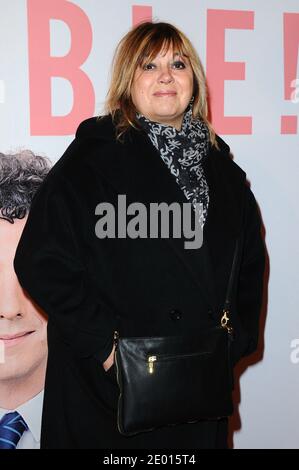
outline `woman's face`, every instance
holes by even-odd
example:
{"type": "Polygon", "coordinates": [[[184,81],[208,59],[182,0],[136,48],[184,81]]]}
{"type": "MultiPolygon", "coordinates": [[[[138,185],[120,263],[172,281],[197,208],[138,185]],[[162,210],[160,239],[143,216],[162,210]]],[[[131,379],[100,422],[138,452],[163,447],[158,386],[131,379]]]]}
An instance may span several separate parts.
{"type": "Polygon", "coordinates": [[[132,99],[137,111],[149,119],[153,121],[172,126],[180,131],[184,113],[189,103],[193,93],[193,72],[188,58],[181,56],[169,49],[166,53],[161,54],[161,52],[150,62],[145,61],[141,67],[138,67],[134,75],[131,93],[132,99]]]}

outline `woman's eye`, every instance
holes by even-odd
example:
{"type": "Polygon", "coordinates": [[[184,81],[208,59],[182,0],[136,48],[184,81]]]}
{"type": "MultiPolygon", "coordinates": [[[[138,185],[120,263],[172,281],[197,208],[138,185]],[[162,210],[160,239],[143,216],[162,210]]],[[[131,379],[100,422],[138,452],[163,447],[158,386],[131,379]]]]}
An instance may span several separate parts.
{"type": "Polygon", "coordinates": [[[148,63],[150,64],[144,64],[142,68],[144,69],[142,70],[153,70],[155,67],[156,66],[152,63],[148,63]]]}
{"type": "Polygon", "coordinates": [[[184,62],[180,61],[176,61],[173,63],[173,67],[176,69],[183,69],[187,67],[185,65],[184,62]]]}
{"type": "MultiPolygon", "coordinates": [[[[172,68],[177,69],[185,69],[186,67],[185,63],[182,61],[179,60],[174,62],[171,65],[172,68]]],[[[156,65],[153,63],[147,63],[142,66],[142,68],[143,70],[148,71],[156,69],[156,65]]]]}

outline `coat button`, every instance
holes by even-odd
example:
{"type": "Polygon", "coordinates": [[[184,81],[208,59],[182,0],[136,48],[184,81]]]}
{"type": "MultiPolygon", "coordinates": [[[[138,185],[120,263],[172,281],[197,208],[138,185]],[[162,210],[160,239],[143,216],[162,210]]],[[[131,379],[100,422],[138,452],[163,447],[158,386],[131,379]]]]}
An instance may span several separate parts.
{"type": "Polygon", "coordinates": [[[176,309],[172,309],[169,314],[171,319],[174,321],[180,320],[182,317],[182,312],[180,310],[176,309]]]}

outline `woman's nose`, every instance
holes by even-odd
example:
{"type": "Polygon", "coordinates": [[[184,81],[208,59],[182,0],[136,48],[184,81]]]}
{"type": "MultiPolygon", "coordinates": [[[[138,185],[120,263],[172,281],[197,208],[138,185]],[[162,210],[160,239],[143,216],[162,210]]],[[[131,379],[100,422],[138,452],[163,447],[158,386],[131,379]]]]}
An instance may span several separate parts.
{"type": "Polygon", "coordinates": [[[163,67],[159,76],[159,82],[162,83],[169,83],[173,82],[174,79],[170,69],[167,67],[163,67]]]}

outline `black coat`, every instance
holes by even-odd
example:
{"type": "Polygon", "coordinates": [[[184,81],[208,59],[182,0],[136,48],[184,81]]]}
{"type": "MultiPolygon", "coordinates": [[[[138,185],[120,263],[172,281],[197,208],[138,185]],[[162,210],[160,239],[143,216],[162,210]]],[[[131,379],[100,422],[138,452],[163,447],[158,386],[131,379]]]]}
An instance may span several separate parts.
{"type": "Polygon", "coordinates": [[[110,116],[98,121],[94,118],[83,122],[78,129],[75,140],[52,169],[35,197],[16,253],[15,270],[22,286],[49,316],[48,331],[49,354],[45,392],[42,434],[42,448],[211,448],[225,445],[225,422],[204,422],[170,427],[128,438],[120,435],[116,427],[117,386],[113,367],[106,373],[101,365],[112,351],[113,330],[118,330],[122,336],[147,336],[186,335],[218,323],[224,301],[236,239],[240,236],[241,248],[238,261],[239,275],[234,289],[232,321],[236,331],[233,362],[256,349],[264,264],[264,248],[260,233],[260,220],[253,194],[245,183],[245,173],[229,158],[229,147],[217,136],[220,150],[212,147],[204,165],[210,196],[208,217],[204,228],[203,247],[197,250],[184,249],[182,239],[172,238],[145,239],[117,238],[99,239],[95,234],[95,225],[100,216],[94,215],[97,204],[104,201],[117,205],[117,194],[125,194],[128,203],[136,201],[146,204],[153,202],[187,202],[182,191],[144,132],[131,129],[123,143],[116,142],[110,116]]]}

